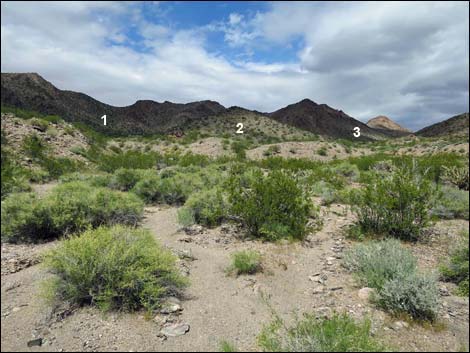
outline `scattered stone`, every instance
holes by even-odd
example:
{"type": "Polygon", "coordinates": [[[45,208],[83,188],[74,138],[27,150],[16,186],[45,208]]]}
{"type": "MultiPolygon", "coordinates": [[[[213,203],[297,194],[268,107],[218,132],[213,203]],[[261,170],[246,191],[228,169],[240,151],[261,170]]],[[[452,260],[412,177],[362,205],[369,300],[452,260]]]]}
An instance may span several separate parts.
{"type": "Polygon", "coordinates": [[[198,225],[190,225],[192,226],[184,227],[183,230],[184,230],[186,234],[191,235],[195,235],[202,234],[204,230],[204,229],[202,226],[198,225]]]}
{"type": "Polygon", "coordinates": [[[190,325],[188,324],[174,324],[163,327],[160,333],[167,337],[175,337],[183,335],[190,331],[190,325]]]}
{"type": "Polygon", "coordinates": [[[42,338],[36,338],[38,339],[34,339],[27,342],[27,346],[30,347],[38,347],[42,346],[43,340],[42,338]]]}
{"type": "Polygon", "coordinates": [[[371,295],[374,291],[374,289],[373,288],[365,287],[363,288],[361,288],[358,292],[358,297],[363,300],[369,300],[369,299],[371,295]]]}
{"type": "Polygon", "coordinates": [[[324,292],[324,287],[322,286],[316,286],[313,290],[313,294],[319,294],[324,292]]]}
{"type": "Polygon", "coordinates": [[[183,310],[181,306],[178,304],[171,304],[171,303],[164,306],[160,311],[161,314],[167,315],[179,312],[183,310]]]}
{"type": "Polygon", "coordinates": [[[408,328],[409,326],[410,325],[406,322],[402,321],[397,321],[393,323],[392,328],[393,329],[398,331],[399,330],[404,328],[408,328]]]}
{"type": "Polygon", "coordinates": [[[441,286],[439,289],[439,291],[442,297],[443,296],[450,296],[450,293],[446,286],[441,286]]]}

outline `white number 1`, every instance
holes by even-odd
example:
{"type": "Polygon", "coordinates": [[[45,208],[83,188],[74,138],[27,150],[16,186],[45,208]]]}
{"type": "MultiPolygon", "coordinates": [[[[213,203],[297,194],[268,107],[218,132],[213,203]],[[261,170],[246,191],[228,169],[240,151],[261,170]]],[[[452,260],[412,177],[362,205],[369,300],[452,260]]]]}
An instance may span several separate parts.
{"type": "Polygon", "coordinates": [[[106,126],[107,125],[106,120],[106,115],[104,115],[100,118],[103,120],[104,120],[104,126],[106,126]]]}

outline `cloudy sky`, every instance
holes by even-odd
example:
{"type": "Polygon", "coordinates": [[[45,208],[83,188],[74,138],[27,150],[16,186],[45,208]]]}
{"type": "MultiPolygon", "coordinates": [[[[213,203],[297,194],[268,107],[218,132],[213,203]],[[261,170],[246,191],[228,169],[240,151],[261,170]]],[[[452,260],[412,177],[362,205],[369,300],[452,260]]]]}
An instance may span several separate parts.
{"type": "Polygon", "coordinates": [[[459,113],[469,110],[469,2],[407,3],[348,3],[219,2],[215,3],[155,2],[3,2],[1,6],[1,72],[36,72],[60,88],[84,92],[106,103],[119,106],[129,105],[140,99],[181,102],[209,99],[218,101],[225,106],[237,105],[262,111],[272,111],[305,98],[327,104],[363,121],[378,115],[386,115],[408,128],[416,129],[459,113]]]}

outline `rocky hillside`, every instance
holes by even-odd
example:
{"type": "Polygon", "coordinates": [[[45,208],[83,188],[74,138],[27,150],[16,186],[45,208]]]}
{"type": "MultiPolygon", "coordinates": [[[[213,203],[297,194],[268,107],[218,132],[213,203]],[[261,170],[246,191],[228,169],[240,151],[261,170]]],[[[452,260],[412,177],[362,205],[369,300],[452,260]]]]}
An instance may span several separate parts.
{"type": "Polygon", "coordinates": [[[431,125],[420,130],[415,134],[419,136],[430,137],[444,136],[457,134],[460,135],[469,135],[469,113],[464,113],[459,115],[454,116],[444,121],[431,125]]]}
{"type": "Polygon", "coordinates": [[[383,134],[371,128],[365,124],[349,116],[342,111],[334,109],[325,104],[318,104],[308,99],[305,99],[297,103],[285,107],[269,114],[269,116],[279,122],[293,126],[322,135],[337,138],[353,139],[353,129],[358,126],[361,131],[361,135],[360,139],[372,139],[383,138],[383,134]]]}
{"type": "Polygon", "coordinates": [[[80,122],[109,134],[148,134],[166,132],[175,130],[193,120],[223,112],[225,108],[217,102],[209,101],[196,102],[185,104],[178,104],[170,102],[160,103],[148,100],[138,101],[134,104],[126,107],[116,107],[105,104],[85,94],[70,91],[60,90],[37,74],[33,73],[24,74],[8,73],[1,73],[1,101],[2,105],[37,111],[43,114],[56,114],[71,122],[80,122]],[[107,114],[107,126],[103,127],[103,122],[100,117],[107,114]]]}
{"type": "Polygon", "coordinates": [[[399,137],[408,135],[412,133],[411,131],[401,126],[389,118],[381,115],[371,119],[367,123],[368,126],[381,132],[388,135],[395,137],[399,137]]]}

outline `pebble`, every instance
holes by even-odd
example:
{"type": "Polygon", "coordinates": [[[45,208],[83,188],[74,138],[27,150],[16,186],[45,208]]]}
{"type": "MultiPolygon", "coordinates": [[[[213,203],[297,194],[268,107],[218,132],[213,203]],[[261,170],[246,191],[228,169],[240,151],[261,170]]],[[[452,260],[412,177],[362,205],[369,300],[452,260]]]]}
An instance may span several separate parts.
{"type": "Polygon", "coordinates": [[[183,335],[190,331],[190,325],[188,324],[173,324],[163,327],[162,330],[159,332],[163,335],[167,337],[175,337],[183,335]]]}

